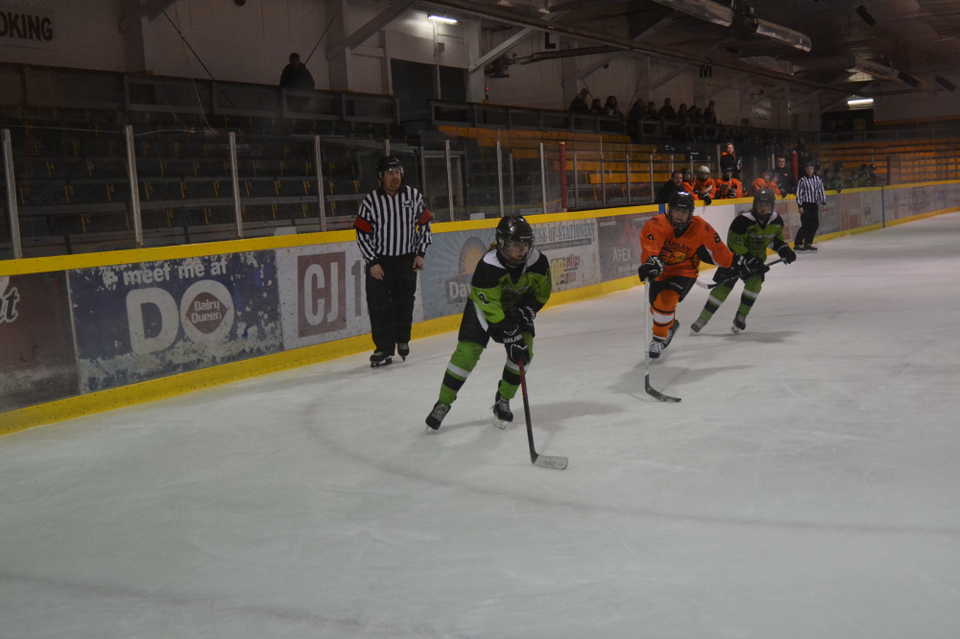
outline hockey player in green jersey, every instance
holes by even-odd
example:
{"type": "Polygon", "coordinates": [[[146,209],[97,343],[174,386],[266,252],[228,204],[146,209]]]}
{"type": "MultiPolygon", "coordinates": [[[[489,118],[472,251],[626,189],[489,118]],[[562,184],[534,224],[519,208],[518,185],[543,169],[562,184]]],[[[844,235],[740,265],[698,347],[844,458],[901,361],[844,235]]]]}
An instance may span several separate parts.
{"type": "Polygon", "coordinates": [[[530,224],[522,217],[504,217],[496,228],[496,245],[485,254],[476,267],[458,335],[459,342],[447,366],[438,401],[426,419],[426,424],[433,429],[438,429],[464,383],[476,365],[490,338],[505,346],[507,358],[493,407],[494,425],[503,429],[514,419],[508,402],[516,395],[520,382],[518,362],[522,361],[525,369],[533,358],[534,318],[550,298],[552,282],[548,258],[534,248],[534,235],[530,224]]]}
{"type": "MultiPolygon", "coordinates": [[[[785,264],[789,264],[796,259],[796,254],[785,240],[783,234],[784,221],[775,211],[776,196],[772,190],[762,188],[754,197],[752,209],[737,216],[731,224],[728,233],[727,244],[731,251],[739,255],[752,255],[762,262],[766,260],[768,247],[773,248],[785,264]]],[[[691,326],[692,333],[699,333],[730,294],[738,276],[738,272],[734,269],[718,268],[714,276],[714,282],[728,282],[711,290],[708,300],[700,316],[691,326]]],[[[744,278],[744,287],[739,307],[730,330],[736,335],[745,330],[745,320],[760,293],[766,271],[769,267],[764,266],[762,270],[744,278]]]]}

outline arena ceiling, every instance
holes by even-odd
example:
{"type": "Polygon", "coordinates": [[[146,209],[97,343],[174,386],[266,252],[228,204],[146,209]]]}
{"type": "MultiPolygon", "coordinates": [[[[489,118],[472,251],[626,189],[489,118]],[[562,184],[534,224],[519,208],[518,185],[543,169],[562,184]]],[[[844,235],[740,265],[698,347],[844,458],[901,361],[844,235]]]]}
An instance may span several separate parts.
{"type": "MultiPolygon", "coordinates": [[[[516,38],[523,32],[544,31],[560,34],[565,42],[575,41],[582,52],[566,50],[519,60],[519,64],[572,55],[649,55],[676,60],[681,64],[704,64],[744,73],[775,85],[795,87],[811,96],[815,92],[839,99],[854,94],[866,96],[899,93],[952,91],[960,81],[960,0],[734,0],[723,3],[704,0],[406,0],[394,2],[441,11],[446,15],[479,18],[486,30],[504,30],[516,38]]],[[[484,64],[501,62],[508,49],[484,57],[484,64]]]]}

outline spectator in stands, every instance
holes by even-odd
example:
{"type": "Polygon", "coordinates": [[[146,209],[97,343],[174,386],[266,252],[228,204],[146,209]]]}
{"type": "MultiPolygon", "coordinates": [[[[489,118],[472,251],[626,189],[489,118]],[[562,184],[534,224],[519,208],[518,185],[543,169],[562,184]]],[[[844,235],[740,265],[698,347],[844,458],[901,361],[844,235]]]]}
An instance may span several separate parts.
{"type": "Polygon", "coordinates": [[[734,178],[731,170],[727,169],[723,174],[722,179],[716,181],[717,198],[722,199],[742,198],[744,196],[741,182],[738,179],[734,178]]]}
{"type": "Polygon", "coordinates": [[[604,113],[604,109],[603,104],[599,98],[596,98],[592,101],[590,110],[591,114],[596,115],[601,115],[604,113]]]}
{"type": "Polygon", "coordinates": [[[418,190],[403,183],[403,165],[394,155],[380,157],[376,167],[381,186],[368,194],[362,202],[354,223],[358,247],[365,263],[366,279],[366,297],[375,349],[370,358],[371,368],[390,364],[395,351],[404,359],[409,355],[409,345],[417,284],[417,273],[423,269],[425,253],[432,241],[430,223],[432,216],[418,190]]]}
{"type": "MultiPolygon", "coordinates": [[[[308,91],[313,90],[315,86],[314,80],[308,69],[301,62],[298,53],[291,53],[289,57],[289,63],[282,71],[279,85],[280,89],[284,89],[308,91]]],[[[299,97],[288,99],[288,105],[295,110],[305,108],[310,98],[299,97]]]]}
{"type": "Polygon", "coordinates": [[[672,172],[671,179],[664,183],[659,190],[655,198],[654,203],[661,204],[665,204],[669,203],[671,197],[676,193],[682,191],[683,181],[683,172],[679,170],[672,172]]]}
{"type": "Polygon", "coordinates": [[[858,188],[860,185],[861,174],[858,170],[852,169],[848,178],[846,182],[845,186],[849,188],[858,188]]]}
{"type": "Polygon", "coordinates": [[[645,119],[652,120],[656,120],[660,119],[660,116],[654,101],[649,101],[647,105],[646,114],[642,117],[645,119]]]}
{"type": "Polygon", "coordinates": [[[660,117],[665,120],[672,120],[676,118],[676,113],[674,109],[671,104],[671,98],[666,98],[663,105],[658,112],[660,117]]]}
{"type": "Polygon", "coordinates": [[[809,163],[813,162],[814,160],[812,153],[805,145],[805,140],[803,137],[799,137],[797,146],[794,148],[794,152],[796,152],[798,157],[798,166],[804,167],[809,163]]]}
{"type": "Polygon", "coordinates": [[[769,189],[773,191],[775,195],[779,196],[780,192],[778,187],[772,180],[772,173],[768,170],[763,170],[760,177],[756,178],[751,185],[748,196],[755,196],[761,189],[769,189]]]}
{"type": "Polygon", "coordinates": [[[703,118],[705,123],[710,124],[717,124],[718,122],[717,117],[715,111],[715,102],[711,100],[706,107],[703,112],[703,118]]]}
{"type": "Polygon", "coordinates": [[[675,120],[682,122],[687,122],[689,118],[688,109],[687,105],[685,103],[681,103],[679,107],[675,116],[675,120]]]}
{"type": "Polygon", "coordinates": [[[606,100],[603,109],[603,114],[610,116],[621,116],[621,113],[618,107],[617,97],[610,95],[606,100]]]}
{"type": "Polygon", "coordinates": [[[772,172],[778,184],[783,195],[791,194],[795,191],[795,186],[792,173],[787,167],[786,160],[783,156],[776,157],[776,164],[772,172]]]}
{"type": "Polygon", "coordinates": [[[570,105],[569,111],[573,113],[590,113],[590,107],[587,101],[590,95],[589,89],[584,88],[580,92],[573,100],[570,105]]]}
{"type": "Polygon", "coordinates": [[[877,168],[872,164],[867,165],[867,172],[870,181],[869,186],[878,186],[878,179],[875,172],[877,168]]]}
{"type": "Polygon", "coordinates": [[[731,171],[733,177],[740,181],[741,177],[742,161],[737,156],[734,149],[734,144],[728,141],[725,145],[725,149],[721,156],[720,161],[721,172],[731,171]]]}
{"type": "Polygon", "coordinates": [[[687,126],[683,128],[680,138],[683,142],[695,143],[700,141],[697,135],[695,128],[691,125],[687,125],[687,126]]]}

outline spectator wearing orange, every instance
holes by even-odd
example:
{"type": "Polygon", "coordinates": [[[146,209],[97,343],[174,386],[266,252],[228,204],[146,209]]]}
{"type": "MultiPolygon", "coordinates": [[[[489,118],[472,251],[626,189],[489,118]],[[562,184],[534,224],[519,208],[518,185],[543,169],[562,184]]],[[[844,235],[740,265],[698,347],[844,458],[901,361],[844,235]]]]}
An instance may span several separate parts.
{"type": "Polygon", "coordinates": [[[761,173],[761,177],[755,179],[752,183],[750,189],[750,195],[755,196],[760,191],[764,189],[769,189],[774,192],[775,195],[780,196],[780,190],[772,178],[770,170],[765,170],[761,173]]]}
{"type": "Polygon", "coordinates": [[[731,170],[727,169],[723,174],[722,178],[716,181],[717,198],[722,199],[727,199],[740,198],[744,197],[742,184],[738,179],[734,178],[731,170]]]}

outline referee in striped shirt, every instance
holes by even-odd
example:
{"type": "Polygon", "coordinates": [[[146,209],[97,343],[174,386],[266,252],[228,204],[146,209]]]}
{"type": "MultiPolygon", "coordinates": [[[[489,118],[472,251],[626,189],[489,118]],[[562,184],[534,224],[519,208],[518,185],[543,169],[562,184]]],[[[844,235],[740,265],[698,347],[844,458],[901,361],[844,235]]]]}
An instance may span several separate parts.
{"type": "Polygon", "coordinates": [[[817,250],[812,243],[819,226],[819,206],[827,204],[823,182],[819,176],[814,175],[815,166],[812,162],[808,162],[805,167],[805,174],[798,182],[796,193],[797,204],[801,207],[801,227],[797,232],[794,239],[794,251],[816,252],[817,250]]]}
{"type": "Polygon", "coordinates": [[[368,194],[361,204],[354,223],[358,245],[366,264],[366,296],[375,351],[370,357],[371,367],[378,367],[390,364],[395,351],[404,359],[408,355],[418,271],[423,270],[425,253],[432,240],[430,228],[431,213],[426,207],[420,193],[412,187],[402,184],[403,168],[396,156],[381,157],[376,166],[381,184],[380,188],[368,194]]]}

